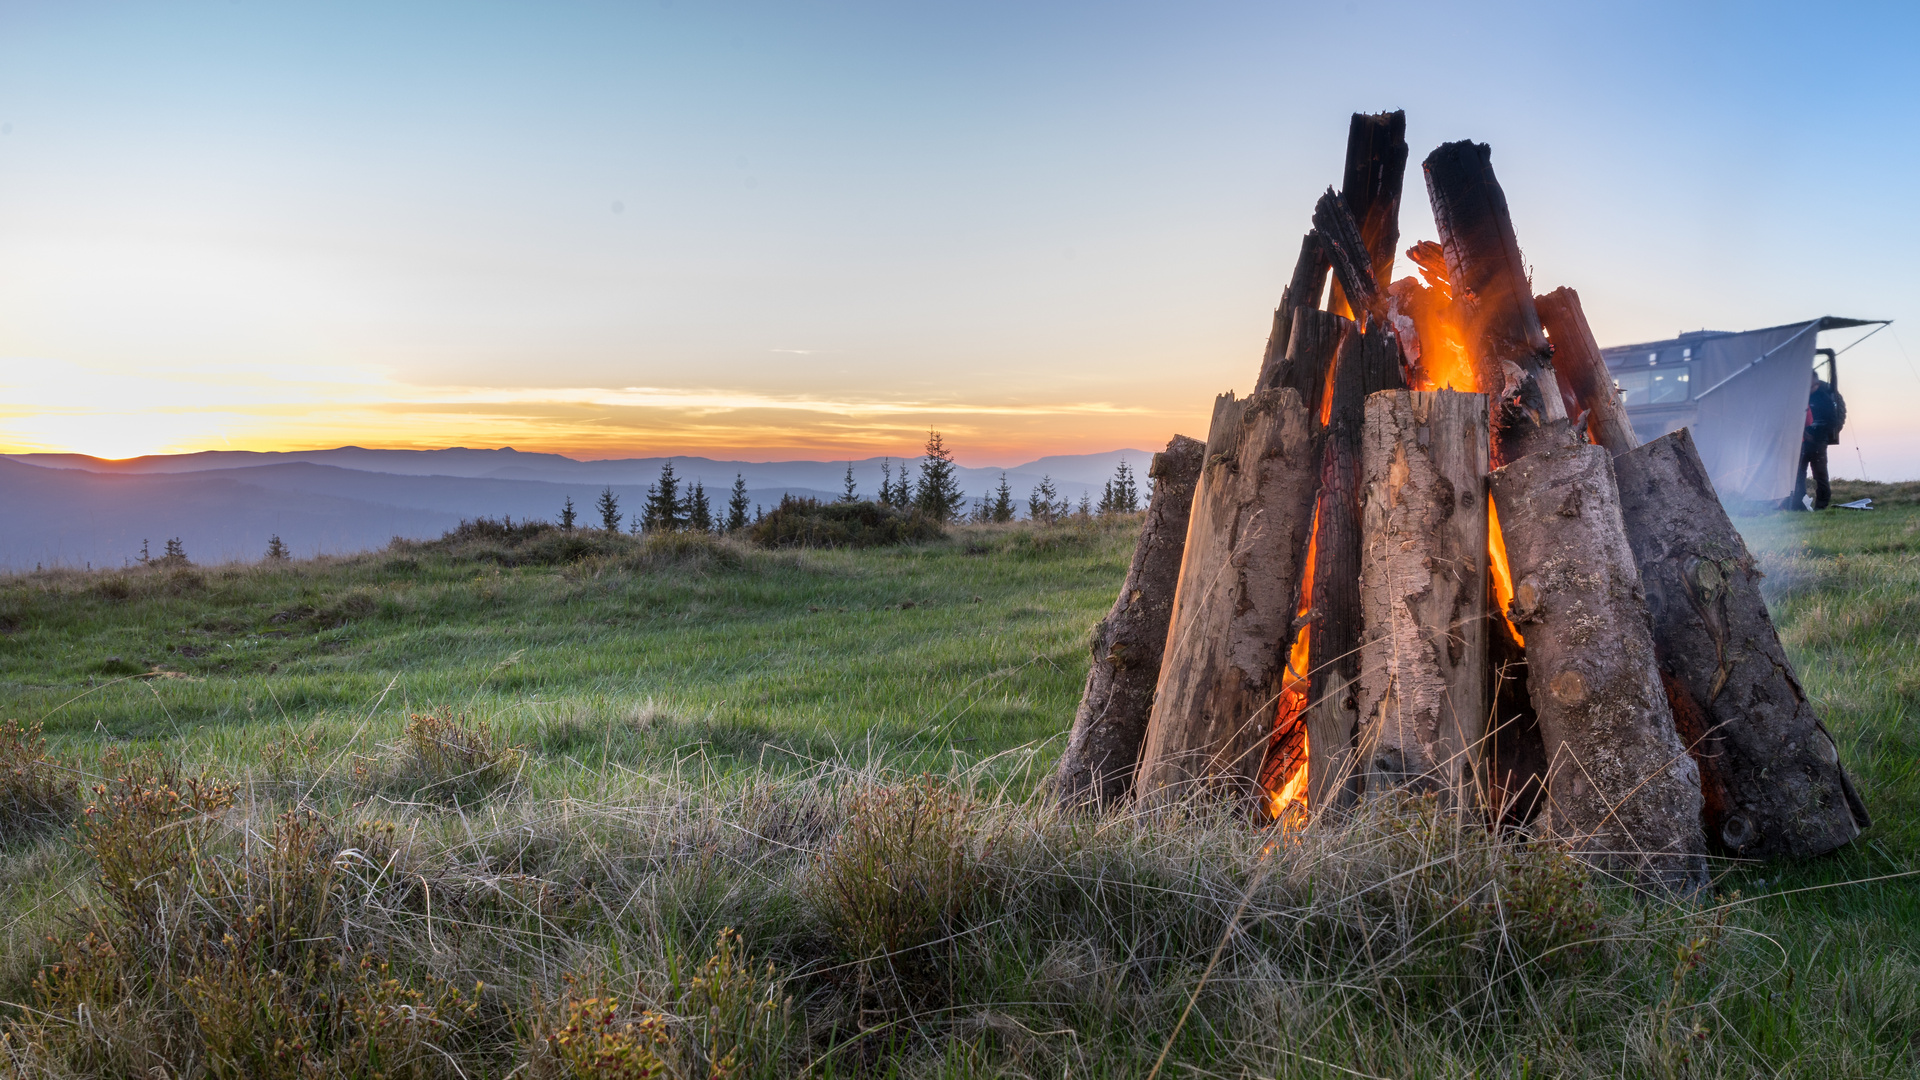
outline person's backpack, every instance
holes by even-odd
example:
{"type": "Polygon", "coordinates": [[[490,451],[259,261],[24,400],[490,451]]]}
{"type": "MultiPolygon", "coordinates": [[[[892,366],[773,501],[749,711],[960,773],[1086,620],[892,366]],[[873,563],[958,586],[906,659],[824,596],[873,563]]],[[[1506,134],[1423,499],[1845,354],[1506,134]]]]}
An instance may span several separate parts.
{"type": "Polygon", "coordinates": [[[1828,431],[1826,440],[1828,445],[1839,445],[1839,434],[1846,421],[1846,406],[1843,398],[1837,390],[1829,389],[1828,393],[1832,401],[1832,423],[1828,431]]]}

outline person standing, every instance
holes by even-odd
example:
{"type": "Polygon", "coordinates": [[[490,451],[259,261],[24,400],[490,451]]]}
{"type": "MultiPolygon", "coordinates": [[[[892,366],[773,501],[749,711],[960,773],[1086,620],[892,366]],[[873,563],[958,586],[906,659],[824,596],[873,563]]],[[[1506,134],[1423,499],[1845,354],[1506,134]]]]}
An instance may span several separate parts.
{"type": "Polygon", "coordinates": [[[1846,410],[1844,400],[1837,390],[1813,374],[1801,450],[1793,492],[1783,504],[1783,509],[1798,511],[1805,509],[1807,473],[1811,467],[1814,481],[1813,510],[1827,509],[1831,499],[1827,455],[1828,446],[1837,444],[1839,433],[1845,422],[1846,410]]]}

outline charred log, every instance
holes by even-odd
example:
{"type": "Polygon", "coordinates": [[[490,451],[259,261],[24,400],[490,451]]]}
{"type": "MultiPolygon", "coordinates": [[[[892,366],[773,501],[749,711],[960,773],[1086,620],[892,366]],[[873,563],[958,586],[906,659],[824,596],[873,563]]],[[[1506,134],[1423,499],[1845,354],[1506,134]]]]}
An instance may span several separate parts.
{"type": "Polygon", "coordinates": [[[1128,574],[1110,613],[1094,628],[1092,663],[1067,745],[1058,768],[1055,791],[1063,806],[1108,805],[1124,798],[1133,785],[1164,652],[1195,488],[1205,455],[1205,443],[1177,435],[1153,459],[1147,474],[1155,481],[1128,574]]]}
{"type": "Polygon", "coordinates": [[[1164,657],[1144,744],[1135,793],[1144,800],[1158,800],[1202,790],[1255,801],[1262,795],[1258,780],[1285,677],[1284,643],[1290,639],[1317,478],[1308,408],[1295,390],[1279,389],[1236,400],[1230,393],[1217,399],[1204,467],[1196,489],[1164,657]]]}
{"type": "MultiPolygon", "coordinates": [[[[1255,390],[1267,390],[1290,384],[1285,371],[1297,310],[1318,310],[1329,272],[1329,262],[1318,232],[1310,231],[1304,238],[1291,280],[1283,291],[1281,304],[1274,314],[1274,321],[1255,390]]],[[[1310,406],[1315,399],[1303,398],[1310,406]]]]}
{"type": "Polygon", "coordinates": [[[1454,308],[1467,335],[1467,346],[1500,380],[1480,384],[1495,394],[1494,426],[1496,464],[1504,464],[1559,441],[1554,428],[1566,418],[1550,361],[1551,351],[1540,324],[1505,196],[1491,168],[1489,146],[1467,142],[1444,143],[1427,158],[1423,167],[1448,272],[1454,308]]]}

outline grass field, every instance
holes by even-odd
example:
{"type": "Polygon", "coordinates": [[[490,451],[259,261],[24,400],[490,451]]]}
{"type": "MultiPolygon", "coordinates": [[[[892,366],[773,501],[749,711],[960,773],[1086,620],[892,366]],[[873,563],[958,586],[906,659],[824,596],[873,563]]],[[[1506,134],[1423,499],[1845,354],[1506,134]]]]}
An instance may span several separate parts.
{"type": "Polygon", "coordinates": [[[1842,854],[1794,866],[1726,866],[1712,896],[1653,903],[1586,879],[1553,851],[1503,841],[1420,803],[1380,805],[1351,822],[1274,834],[1196,807],[1155,817],[1061,818],[1034,794],[1052,766],[1085,674],[1087,634],[1123,577],[1134,523],[964,528],[937,544],[856,552],[762,552],[727,543],[480,535],[316,562],[30,574],[0,579],[0,718],[44,726],[45,746],[0,753],[0,942],[11,1068],[29,1075],[436,1076],[1146,1075],[1165,1050],[1164,1076],[1920,1076],[1920,876],[1920,733],[1920,507],[1908,489],[1852,486],[1887,510],[1742,519],[1794,660],[1877,822],[1842,854]]]}

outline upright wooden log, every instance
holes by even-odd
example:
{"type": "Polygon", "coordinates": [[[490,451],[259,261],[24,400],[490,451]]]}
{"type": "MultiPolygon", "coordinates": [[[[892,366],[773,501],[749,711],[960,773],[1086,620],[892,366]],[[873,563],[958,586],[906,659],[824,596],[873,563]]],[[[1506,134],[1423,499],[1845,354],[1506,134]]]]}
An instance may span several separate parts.
{"type": "Polygon", "coordinates": [[[1658,661],[1681,729],[1703,770],[1707,835],[1732,853],[1754,857],[1802,857],[1826,853],[1847,843],[1871,822],[1840,761],[1836,744],[1814,712],[1779,641],[1759,589],[1759,571],[1715,494],[1688,430],[1683,428],[1615,458],[1623,517],[1646,595],[1658,661]]]}
{"type": "Polygon", "coordinates": [[[1398,215],[1408,154],[1404,110],[1373,114],[1353,113],[1347,145],[1347,154],[1341,196],[1357,220],[1371,260],[1375,288],[1384,293],[1388,285],[1399,237],[1398,215]]]}
{"type": "Polygon", "coordinates": [[[1486,774],[1473,766],[1481,757],[1486,729],[1488,640],[1487,396],[1441,391],[1375,393],[1366,401],[1362,480],[1364,499],[1360,591],[1366,626],[1359,671],[1359,772],[1366,791],[1401,785],[1447,793],[1454,805],[1470,805],[1482,798],[1475,790],[1486,774]]]}
{"type": "Polygon", "coordinates": [[[1588,415],[1587,428],[1590,440],[1616,457],[1640,445],[1574,289],[1563,287],[1534,299],[1539,318],[1553,348],[1553,367],[1564,392],[1571,395],[1588,415]]]}
{"type": "Polygon", "coordinates": [[[1350,326],[1338,352],[1322,448],[1314,534],[1309,643],[1308,702],[1305,715],[1308,752],[1308,806],[1315,809],[1342,804],[1354,792],[1344,781],[1352,770],[1335,762],[1351,763],[1357,728],[1363,618],[1361,600],[1361,458],[1367,394],[1402,387],[1399,348],[1384,320],[1374,320],[1364,331],[1350,326]]]}
{"type": "Polygon", "coordinates": [[[1142,754],[1136,792],[1142,800],[1156,801],[1208,790],[1257,803],[1263,795],[1257,779],[1269,741],[1285,673],[1285,642],[1291,639],[1303,553],[1307,543],[1317,477],[1309,412],[1297,392],[1289,388],[1257,393],[1244,400],[1226,394],[1217,399],[1205,464],[1196,490],[1163,661],[1142,754]]]}
{"type": "Polygon", "coordinates": [[[1166,643],[1194,493],[1205,454],[1205,443],[1178,434],[1153,459],[1147,473],[1155,482],[1127,576],[1110,613],[1094,628],[1091,666],[1069,739],[1058,768],[1055,792],[1063,806],[1108,805],[1126,797],[1134,781],[1166,643]]]}
{"type": "Polygon", "coordinates": [[[1677,735],[1657,666],[1639,576],[1624,530],[1611,464],[1605,450],[1569,439],[1559,446],[1538,450],[1493,472],[1491,485],[1515,585],[1510,614],[1525,638],[1529,693],[1549,759],[1547,827],[1598,868],[1650,885],[1686,891],[1706,884],[1700,772],[1677,735]]]}
{"type": "Polygon", "coordinates": [[[1551,350],[1541,327],[1506,200],[1491,167],[1489,146],[1457,141],[1440,146],[1422,165],[1447,266],[1453,304],[1466,333],[1468,348],[1501,384],[1484,383],[1478,388],[1494,394],[1495,464],[1507,463],[1559,440],[1552,429],[1567,418],[1550,362],[1551,350]]]}

